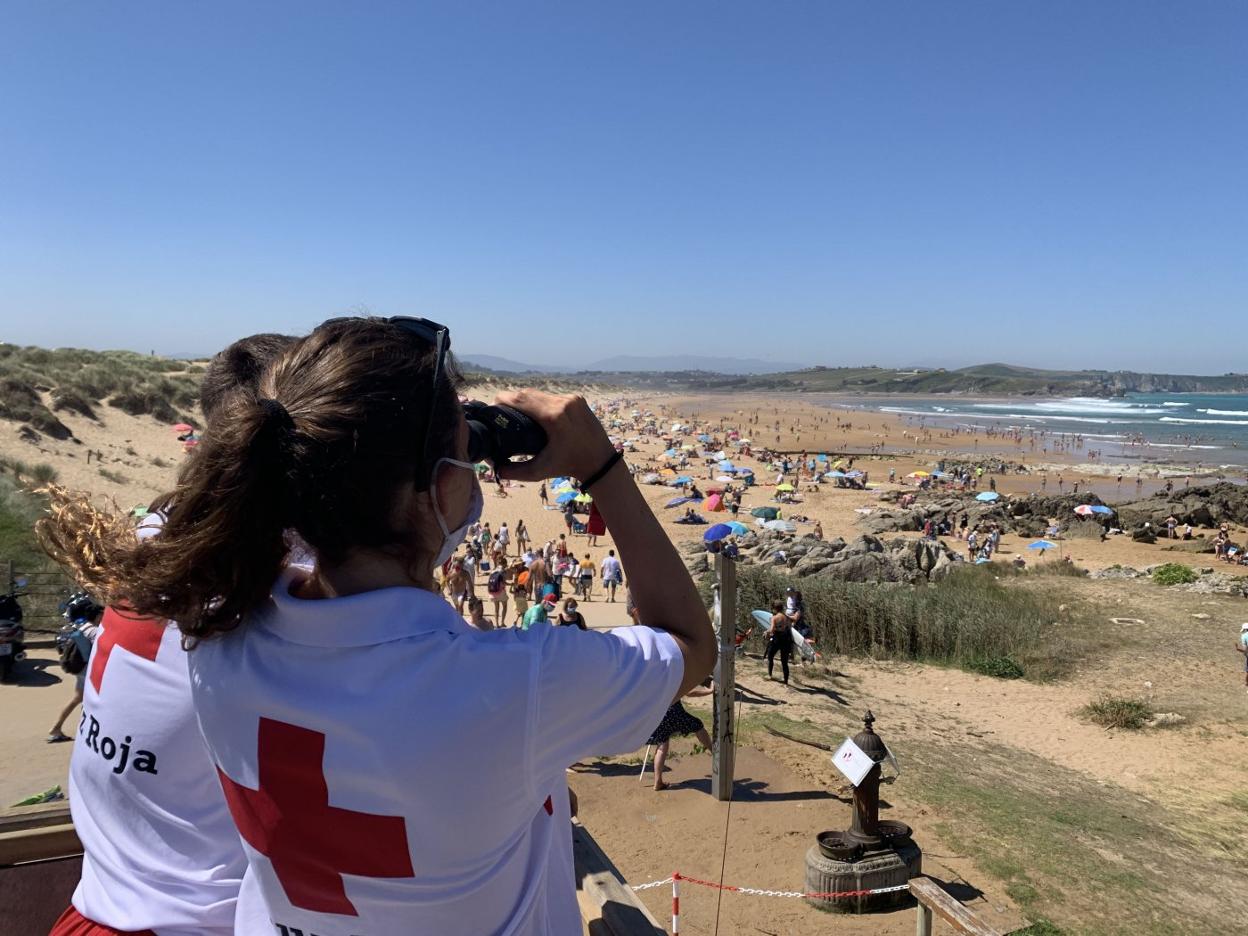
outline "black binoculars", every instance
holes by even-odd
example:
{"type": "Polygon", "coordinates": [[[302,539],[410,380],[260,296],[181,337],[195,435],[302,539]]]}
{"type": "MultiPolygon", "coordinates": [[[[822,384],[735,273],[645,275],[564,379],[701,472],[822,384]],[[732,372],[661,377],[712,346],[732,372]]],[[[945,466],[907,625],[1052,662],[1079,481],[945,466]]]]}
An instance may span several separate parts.
{"type": "Polygon", "coordinates": [[[487,461],[496,467],[506,464],[512,457],[520,455],[536,455],[547,445],[547,436],[539,424],[529,416],[511,407],[472,401],[464,404],[463,409],[469,432],[468,451],[470,460],[476,462],[487,461]]]}

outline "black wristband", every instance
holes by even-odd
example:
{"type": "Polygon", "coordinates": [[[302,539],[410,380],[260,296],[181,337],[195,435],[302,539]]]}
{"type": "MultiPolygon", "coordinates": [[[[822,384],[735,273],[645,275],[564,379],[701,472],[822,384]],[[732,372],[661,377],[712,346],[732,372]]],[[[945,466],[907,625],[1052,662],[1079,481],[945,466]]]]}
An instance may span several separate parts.
{"type": "Polygon", "coordinates": [[[612,470],[616,464],[623,459],[623,455],[622,451],[616,450],[607,460],[599,470],[581,483],[580,488],[582,493],[588,492],[589,488],[600,480],[612,470]]]}

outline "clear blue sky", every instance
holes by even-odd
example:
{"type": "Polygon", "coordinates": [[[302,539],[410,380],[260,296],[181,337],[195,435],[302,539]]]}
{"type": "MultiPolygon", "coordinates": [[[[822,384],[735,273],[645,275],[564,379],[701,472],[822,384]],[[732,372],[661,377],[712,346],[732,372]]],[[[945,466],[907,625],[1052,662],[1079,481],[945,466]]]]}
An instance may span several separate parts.
{"type": "Polygon", "coordinates": [[[255,330],[303,331],[328,316],[354,311],[425,314],[451,324],[457,349],[568,364],[617,353],[698,352],[833,364],[967,364],[996,359],[1043,366],[1118,367],[1206,372],[1248,369],[1248,4],[1239,0],[1024,2],[574,2],[322,3],[6,2],[0,15],[0,340],[202,353],[255,330]]]}

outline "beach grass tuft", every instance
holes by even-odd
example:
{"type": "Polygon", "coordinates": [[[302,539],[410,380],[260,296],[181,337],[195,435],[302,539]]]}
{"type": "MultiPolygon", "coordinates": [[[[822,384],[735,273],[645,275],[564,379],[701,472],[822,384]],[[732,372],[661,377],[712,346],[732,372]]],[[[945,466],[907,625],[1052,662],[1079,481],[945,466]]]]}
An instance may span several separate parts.
{"type": "Polygon", "coordinates": [[[1081,708],[1079,714],[1091,721],[1108,729],[1140,730],[1146,726],[1153,713],[1151,707],[1145,699],[1121,697],[1106,694],[1081,708]]]}

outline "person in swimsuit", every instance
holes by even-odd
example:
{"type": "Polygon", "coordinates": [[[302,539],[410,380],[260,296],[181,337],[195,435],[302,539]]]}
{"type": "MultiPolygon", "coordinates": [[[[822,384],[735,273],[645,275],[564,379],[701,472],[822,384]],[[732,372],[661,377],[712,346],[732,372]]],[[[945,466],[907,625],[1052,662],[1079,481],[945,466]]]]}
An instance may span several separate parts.
{"type": "Polygon", "coordinates": [[[772,617],[770,627],[766,634],[767,644],[765,655],[768,667],[767,679],[773,679],[774,660],[776,655],[780,654],[782,669],[783,681],[786,686],[789,681],[789,663],[793,645],[790,619],[785,612],[785,605],[783,601],[777,600],[772,603],[772,617]]]}

